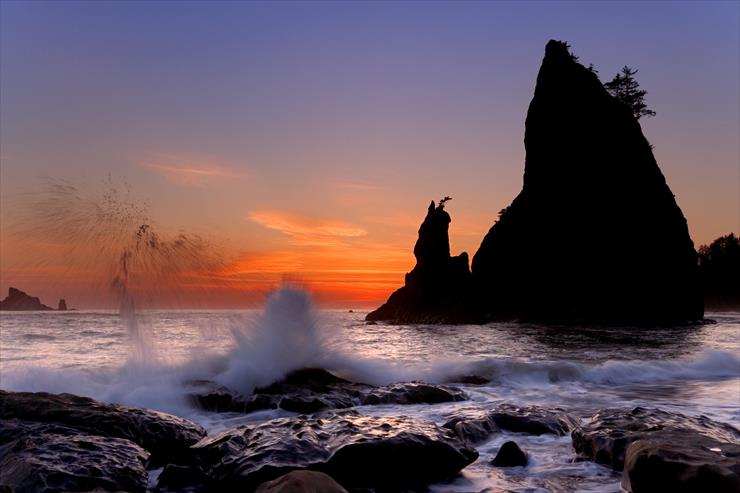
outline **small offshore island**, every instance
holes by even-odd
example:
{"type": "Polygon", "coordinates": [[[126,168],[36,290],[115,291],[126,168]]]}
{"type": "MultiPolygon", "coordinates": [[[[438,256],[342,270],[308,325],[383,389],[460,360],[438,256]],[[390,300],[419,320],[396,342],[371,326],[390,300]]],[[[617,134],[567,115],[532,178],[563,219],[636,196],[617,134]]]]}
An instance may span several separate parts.
{"type": "MultiPolygon", "coordinates": [[[[7,298],[0,300],[0,311],[52,311],[56,309],[42,304],[39,298],[31,296],[24,292],[14,287],[10,287],[7,298]]],[[[68,309],[65,298],[59,299],[57,311],[67,311],[68,309]]]]}
{"type": "MultiPolygon", "coordinates": [[[[201,365],[215,373],[182,373],[179,380],[159,380],[155,366],[123,368],[135,378],[181,386],[188,407],[222,417],[226,426],[212,430],[179,416],[145,408],[106,403],[77,395],[0,390],[0,492],[123,491],[131,492],[388,493],[444,491],[437,483],[453,481],[474,462],[488,471],[517,470],[516,491],[547,491],[519,480],[537,466],[532,449],[551,439],[556,455],[576,482],[585,464],[631,493],[691,492],[737,493],[740,489],[740,431],[728,423],[672,407],[670,411],[633,404],[623,395],[603,406],[597,386],[583,387],[589,405],[576,412],[574,400],[523,402],[535,379],[541,378],[546,392],[556,394],[560,381],[610,385],[622,374],[662,375],[661,361],[607,362],[601,366],[570,360],[549,361],[487,360],[489,373],[451,373],[430,383],[418,381],[368,382],[335,371],[328,359],[320,359],[321,369],[293,355],[314,342],[302,332],[294,346],[286,331],[310,327],[310,301],[303,292],[285,288],[267,302],[265,318],[278,322],[252,338],[266,345],[236,358],[238,364],[201,365]],[[512,380],[525,372],[522,394],[503,394],[505,379],[492,381],[497,370],[512,380]],[[404,410],[417,405],[453,405],[460,401],[467,407],[434,409],[434,416],[412,416],[404,410]],[[479,458],[491,453],[492,438],[514,432],[482,466],[479,458]],[[293,358],[300,363],[254,377],[250,374],[293,358]],[[247,415],[247,424],[233,425],[247,415]]],[[[547,45],[526,122],[524,188],[483,239],[470,267],[467,252],[451,257],[445,199],[429,205],[414,250],[417,264],[384,305],[367,315],[367,320],[407,324],[479,324],[502,320],[532,321],[546,324],[647,326],[691,324],[704,320],[704,300],[698,258],[683,215],[632,112],[606,91],[595,73],[577,62],[565,42],[550,40],[547,45]]],[[[0,307],[4,310],[52,310],[13,287],[0,307]]],[[[728,378],[725,368],[735,361],[723,353],[720,370],[700,359],[697,372],[728,378]]],[[[680,380],[690,372],[673,360],[665,365],[680,380]]],[[[461,355],[463,340],[454,335],[454,349],[461,355]]],[[[336,365],[343,370],[354,362],[345,357],[336,365]]],[[[685,333],[656,344],[671,344],[685,333]]],[[[619,340],[618,351],[629,347],[619,340]]],[[[175,393],[165,393],[158,404],[175,393]]]]}

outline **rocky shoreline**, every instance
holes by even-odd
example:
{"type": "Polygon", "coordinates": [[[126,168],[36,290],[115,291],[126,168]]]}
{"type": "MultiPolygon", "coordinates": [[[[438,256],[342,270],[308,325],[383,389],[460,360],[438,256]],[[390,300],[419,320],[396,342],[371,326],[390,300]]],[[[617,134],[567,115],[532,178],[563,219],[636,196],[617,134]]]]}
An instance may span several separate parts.
{"type": "MultiPolygon", "coordinates": [[[[214,412],[248,412],[276,408],[299,413],[209,435],[201,426],[179,417],[156,411],[103,403],[75,395],[0,391],[0,491],[37,492],[80,491],[176,492],[257,491],[263,492],[426,491],[430,484],[451,481],[480,457],[476,448],[504,430],[525,435],[571,436],[573,445],[571,461],[593,461],[622,472],[622,487],[634,493],[654,491],[664,487],[673,492],[705,491],[732,492],[740,490],[740,430],[709,419],[646,408],[601,410],[585,421],[564,409],[504,404],[485,409],[472,404],[447,416],[444,423],[404,416],[366,416],[354,407],[381,404],[432,404],[467,400],[467,394],[457,387],[411,382],[379,387],[345,380],[322,369],[303,369],[247,397],[210,382],[191,382],[191,402],[214,412]]],[[[527,453],[514,441],[504,442],[490,467],[527,467],[527,453]]]]}

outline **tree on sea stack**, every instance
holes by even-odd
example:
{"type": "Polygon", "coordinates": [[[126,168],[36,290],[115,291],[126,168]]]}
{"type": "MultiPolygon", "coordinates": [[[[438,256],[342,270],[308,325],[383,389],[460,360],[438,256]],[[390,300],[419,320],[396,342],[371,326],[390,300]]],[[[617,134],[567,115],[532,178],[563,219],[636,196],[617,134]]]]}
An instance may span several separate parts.
{"type": "Polygon", "coordinates": [[[647,91],[640,89],[637,81],[633,76],[639,71],[628,66],[624,66],[621,73],[616,75],[612,81],[605,83],[604,86],[610,94],[621,102],[630,107],[636,119],[640,119],[643,116],[655,116],[656,112],[648,108],[644,100],[647,91]]]}

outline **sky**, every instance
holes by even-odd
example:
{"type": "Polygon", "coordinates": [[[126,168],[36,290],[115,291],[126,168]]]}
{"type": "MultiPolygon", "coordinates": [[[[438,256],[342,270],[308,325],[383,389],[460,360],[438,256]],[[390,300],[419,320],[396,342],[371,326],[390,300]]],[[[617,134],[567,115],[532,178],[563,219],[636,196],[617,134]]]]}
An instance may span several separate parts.
{"type": "Polygon", "coordinates": [[[268,291],[286,280],[308,287],[323,307],[372,307],[385,300],[414,265],[413,244],[430,200],[450,196],[452,254],[466,251],[472,256],[498,214],[522,189],[524,121],[547,40],[566,39],[584,64],[593,63],[603,80],[612,78],[625,64],[639,70],[637,77],[657,117],[639,120],[698,245],[740,229],[740,2],[586,2],[238,2],[0,1],[0,290],[15,286],[53,304],[62,297],[78,308],[106,307],[115,299],[110,290],[127,244],[119,235],[90,233],[111,190],[118,194],[116,214],[142,213],[171,256],[142,259],[130,285],[150,285],[152,304],[204,307],[248,307],[260,302],[268,291]],[[176,235],[184,235],[193,247],[185,252],[176,235]],[[59,194],[59,184],[74,188],[75,193],[59,194]]]}

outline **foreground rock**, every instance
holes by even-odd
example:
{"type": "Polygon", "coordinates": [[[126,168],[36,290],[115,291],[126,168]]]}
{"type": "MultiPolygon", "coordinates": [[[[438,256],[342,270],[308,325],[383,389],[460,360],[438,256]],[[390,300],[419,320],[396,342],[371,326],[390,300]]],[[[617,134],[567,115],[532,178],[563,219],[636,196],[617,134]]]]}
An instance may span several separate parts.
{"type": "Polygon", "coordinates": [[[163,464],[170,461],[187,460],[191,454],[189,447],[205,436],[205,429],[183,418],[147,409],[132,408],[118,405],[101,403],[92,399],[68,394],[57,394],[0,391],[0,420],[16,419],[25,421],[67,426],[89,435],[127,439],[147,450],[151,455],[152,464],[163,464]]]}
{"type": "Polygon", "coordinates": [[[691,417],[659,410],[639,408],[631,410],[603,410],[594,415],[590,423],[574,429],[572,436],[575,450],[584,457],[623,471],[623,486],[634,493],[657,491],[688,492],[697,491],[730,492],[740,491],[740,431],[729,425],[713,421],[703,416],[691,417]]]}
{"type": "MultiPolygon", "coordinates": [[[[440,428],[431,422],[404,417],[367,417],[348,411],[340,414],[327,414],[321,418],[308,418],[304,416],[276,419],[254,426],[242,426],[202,440],[193,448],[207,478],[204,488],[213,491],[238,490],[250,491],[263,483],[295,470],[309,469],[327,473],[345,488],[377,488],[397,491],[451,479],[463,468],[475,460],[479,454],[447,430],[440,428]]],[[[161,481],[160,489],[167,490],[170,486],[161,481]]]]}
{"type": "Polygon", "coordinates": [[[472,409],[460,411],[450,418],[443,426],[453,431],[461,438],[472,443],[478,443],[488,438],[491,434],[501,430],[537,435],[552,434],[563,436],[569,433],[577,424],[576,420],[561,409],[548,409],[535,406],[526,406],[522,407],[506,404],[502,404],[492,411],[486,411],[479,409],[472,409]]]}
{"type": "Polygon", "coordinates": [[[366,320],[371,321],[385,320],[394,323],[457,323],[469,321],[471,316],[471,275],[468,264],[468,254],[464,252],[455,257],[451,257],[448,230],[451,219],[449,215],[444,209],[444,198],[437,207],[432,200],[425,218],[420,227],[417,241],[414,250],[416,265],[405,277],[405,285],[390,295],[387,302],[366,316],[366,320]]]}
{"type": "Polygon", "coordinates": [[[344,409],[361,405],[396,404],[433,404],[466,400],[467,396],[464,392],[454,387],[433,385],[420,382],[409,382],[376,387],[343,379],[323,369],[308,368],[291,372],[281,381],[255,390],[252,396],[247,397],[211,382],[192,382],[194,390],[191,394],[193,401],[204,409],[219,412],[239,412],[248,413],[261,410],[281,408],[287,411],[308,414],[329,409],[344,409]]]}
{"type": "Polygon", "coordinates": [[[526,119],[525,137],[526,159],[522,190],[489,231],[472,261],[472,273],[482,309],[488,318],[513,318],[552,322],[572,322],[610,324],[658,324],[702,320],[704,306],[698,281],[697,258],[685,219],[654,158],[651,147],[629,107],[611,96],[603,87],[595,72],[583,67],[569,52],[566,42],[549,41],[526,119]]]}
{"type": "Polygon", "coordinates": [[[264,483],[258,487],[255,493],[348,493],[334,479],[324,473],[313,471],[293,471],[274,480],[264,483]]]}
{"type": "Polygon", "coordinates": [[[39,297],[33,297],[13,287],[10,287],[8,295],[6,298],[0,301],[0,310],[30,311],[37,310],[52,310],[54,309],[41,303],[39,297]]]}
{"type": "Polygon", "coordinates": [[[527,465],[528,461],[527,455],[521,449],[514,441],[506,441],[500,448],[497,454],[493,460],[491,465],[498,467],[516,467],[520,466],[523,467],[527,465]]]}
{"type": "Polygon", "coordinates": [[[89,435],[73,428],[47,423],[28,423],[15,420],[0,420],[0,488],[5,487],[18,493],[44,493],[74,491],[111,491],[144,492],[147,487],[148,474],[145,467],[149,454],[143,449],[129,440],[89,435]]]}

